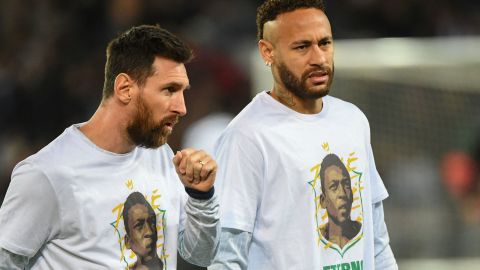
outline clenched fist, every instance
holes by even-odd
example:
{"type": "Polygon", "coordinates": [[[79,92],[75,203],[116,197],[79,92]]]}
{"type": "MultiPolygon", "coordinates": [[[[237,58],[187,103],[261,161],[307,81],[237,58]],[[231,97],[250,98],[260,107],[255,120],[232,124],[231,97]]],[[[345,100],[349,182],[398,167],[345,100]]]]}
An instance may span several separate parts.
{"type": "Polygon", "coordinates": [[[216,177],[217,165],[210,155],[208,155],[204,150],[196,150],[191,148],[187,148],[176,153],[173,159],[173,162],[180,179],[184,186],[190,188],[200,191],[205,192],[209,191],[213,185],[216,177]]]}

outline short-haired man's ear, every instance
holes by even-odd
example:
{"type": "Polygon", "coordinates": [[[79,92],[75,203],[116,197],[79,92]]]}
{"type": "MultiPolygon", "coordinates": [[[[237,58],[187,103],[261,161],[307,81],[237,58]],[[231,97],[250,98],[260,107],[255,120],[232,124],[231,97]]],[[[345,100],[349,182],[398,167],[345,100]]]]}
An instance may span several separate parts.
{"type": "Polygon", "coordinates": [[[131,94],[131,89],[133,85],[133,80],[128,74],[124,73],[121,73],[116,76],[114,84],[114,96],[124,104],[128,104],[131,100],[132,99],[131,94]]]}
{"type": "Polygon", "coordinates": [[[326,209],[325,195],[322,193],[320,196],[320,204],[323,209],[326,209]]]}
{"type": "Polygon", "coordinates": [[[270,67],[274,61],[274,54],[273,45],[268,41],[264,39],[260,39],[258,43],[259,53],[260,51],[261,56],[265,62],[266,66],[268,66],[270,67]]]}
{"type": "Polygon", "coordinates": [[[128,234],[125,234],[125,239],[124,237],[125,241],[125,246],[127,249],[131,249],[130,238],[129,240],[128,234]]]}

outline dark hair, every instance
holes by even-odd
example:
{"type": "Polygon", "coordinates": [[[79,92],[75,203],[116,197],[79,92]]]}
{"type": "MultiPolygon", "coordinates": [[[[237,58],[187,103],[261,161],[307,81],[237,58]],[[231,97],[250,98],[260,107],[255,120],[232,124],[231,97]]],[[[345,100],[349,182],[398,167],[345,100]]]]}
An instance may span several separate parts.
{"type": "Polygon", "coordinates": [[[121,34],[109,43],[106,50],[105,76],[103,90],[103,99],[110,97],[113,93],[114,82],[117,75],[121,73],[126,73],[134,79],[139,85],[143,85],[148,77],[154,73],[152,65],[156,56],[164,57],[180,63],[187,63],[192,57],[192,50],[181,40],[173,34],[158,25],[140,25],[132,28],[121,34]]]}
{"type": "Polygon", "coordinates": [[[278,15],[296,10],[302,8],[316,8],[321,10],[325,13],[325,6],[323,0],[266,0],[262,5],[257,8],[257,15],[256,19],[257,27],[257,39],[259,40],[263,38],[263,27],[266,22],[271,21],[276,19],[278,15]]]}
{"type": "Polygon", "coordinates": [[[339,157],[337,155],[333,154],[327,154],[322,161],[320,170],[319,174],[320,174],[321,183],[322,193],[325,193],[325,189],[324,185],[325,179],[325,172],[328,167],[333,166],[337,166],[341,169],[343,174],[350,178],[350,176],[346,167],[339,157]]]}
{"type": "Polygon", "coordinates": [[[144,205],[147,207],[149,214],[155,216],[155,212],[151,206],[142,194],[143,193],[137,192],[132,192],[127,198],[124,204],[122,214],[124,222],[125,229],[128,235],[130,233],[128,225],[129,213],[130,208],[137,204],[144,205]]]}

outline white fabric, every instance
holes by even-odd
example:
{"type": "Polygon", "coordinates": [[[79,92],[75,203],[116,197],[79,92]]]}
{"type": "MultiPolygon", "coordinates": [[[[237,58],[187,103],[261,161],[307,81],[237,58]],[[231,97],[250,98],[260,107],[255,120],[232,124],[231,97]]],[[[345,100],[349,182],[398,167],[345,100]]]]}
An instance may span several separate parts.
{"type": "MultiPolygon", "coordinates": [[[[320,113],[311,115],[300,114],[279,103],[263,91],[231,122],[219,140],[216,149],[216,157],[219,168],[216,185],[221,197],[221,213],[222,227],[231,228],[253,233],[248,258],[248,269],[325,269],[370,269],[374,269],[374,242],[372,212],[372,204],[384,200],[388,194],[376,169],[371,148],[369,124],[363,113],[354,105],[329,96],[323,98],[323,108],[320,113]],[[342,248],[326,240],[321,234],[319,228],[325,225],[328,220],[325,210],[319,206],[319,197],[321,193],[320,180],[318,173],[321,161],[329,153],[337,154],[350,171],[354,199],[351,217],[362,224],[360,232],[347,245],[342,248]]],[[[217,257],[222,260],[221,250],[217,257]]]]}
{"type": "Polygon", "coordinates": [[[246,269],[248,264],[248,251],[250,246],[252,235],[251,233],[234,229],[228,228],[222,228],[221,233],[219,246],[219,250],[218,254],[222,256],[221,260],[214,260],[213,264],[208,267],[208,270],[237,270],[246,269]]]}
{"type": "MultiPolygon", "coordinates": [[[[220,240],[218,256],[212,265],[208,267],[208,270],[236,270],[247,269],[248,261],[248,251],[251,241],[252,233],[229,228],[222,228],[220,240]]],[[[374,236],[375,269],[380,270],[398,270],[398,267],[392,251],[389,244],[389,238],[387,229],[384,221],[383,206],[381,202],[379,202],[374,204],[373,210],[374,236]]]]}
{"type": "Polygon", "coordinates": [[[214,145],[220,135],[234,117],[228,113],[222,112],[217,112],[208,115],[191,124],[185,131],[184,136],[182,142],[182,148],[190,148],[201,149],[209,153],[214,153],[214,145]]]}
{"type": "Polygon", "coordinates": [[[383,204],[380,201],[374,204],[373,212],[374,226],[374,239],[375,265],[375,269],[382,270],[398,270],[398,266],[394,257],[393,253],[389,244],[389,237],[388,232],[384,218],[383,204]]]}
{"type": "Polygon", "coordinates": [[[178,251],[182,258],[192,264],[205,267],[210,265],[212,263],[217,251],[220,235],[219,208],[218,199],[216,193],[209,200],[196,199],[189,197],[186,204],[185,209],[187,216],[185,223],[181,221],[181,224],[185,224],[185,229],[180,232],[178,242],[179,244],[178,251]]]}
{"type": "MultiPolygon", "coordinates": [[[[157,245],[157,252],[164,265],[164,269],[176,269],[178,236],[185,218],[184,208],[187,196],[173,166],[171,149],[165,145],[156,150],[137,148],[128,154],[113,154],[97,147],[78,130],[78,125],[74,125],[38,153],[19,163],[14,170],[11,183],[0,211],[0,246],[10,252],[31,258],[29,269],[125,269],[137,260],[135,254],[124,246],[125,229],[122,216],[123,205],[128,195],[135,191],[142,193],[155,212],[158,236],[157,245]]],[[[209,224],[215,232],[214,224],[209,224]]]]}
{"type": "Polygon", "coordinates": [[[12,253],[7,250],[0,248],[0,270],[23,270],[28,264],[28,257],[23,256],[15,254],[12,253]]]}

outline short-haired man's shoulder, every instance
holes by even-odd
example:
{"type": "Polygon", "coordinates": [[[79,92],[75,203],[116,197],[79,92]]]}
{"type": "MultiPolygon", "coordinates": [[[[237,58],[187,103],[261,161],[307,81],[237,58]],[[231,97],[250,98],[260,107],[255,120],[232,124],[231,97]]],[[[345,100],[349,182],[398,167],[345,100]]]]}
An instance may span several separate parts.
{"type": "Polygon", "coordinates": [[[267,124],[267,119],[265,116],[269,113],[259,107],[261,107],[258,99],[254,98],[247,106],[243,108],[241,112],[236,115],[228,125],[223,133],[236,133],[251,134],[258,130],[263,126],[267,124]]]}
{"type": "MultiPolygon", "coordinates": [[[[85,167],[96,162],[100,158],[108,157],[115,158],[115,154],[109,152],[98,147],[81,133],[75,125],[73,125],[65,129],[65,131],[37,152],[28,157],[24,160],[20,162],[17,166],[27,163],[31,164],[45,172],[50,170],[57,171],[62,167],[64,168],[85,167]]],[[[169,145],[166,144],[156,149],[139,148],[139,151],[147,153],[148,151],[148,156],[157,158],[170,160],[174,155],[172,150],[169,145]]],[[[142,154],[141,154],[141,156],[147,156],[142,154]]]]}
{"type": "Polygon", "coordinates": [[[69,154],[71,154],[66,147],[60,147],[63,145],[69,145],[70,143],[67,137],[68,132],[69,128],[68,127],[65,131],[37,152],[31,155],[25,159],[20,162],[16,167],[20,166],[24,164],[33,164],[42,167],[53,165],[58,166],[65,157],[69,154]]]}
{"type": "Polygon", "coordinates": [[[328,102],[330,108],[333,108],[334,113],[336,114],[343,115],[351,119],[352,117],[356,117],[362,121],[367,122],[368,124],[368,120],[366,116],[362,110],[356,105],[348,101],[335,97],[329,95],[329,96],[324,97],[326,102],[328,102]]]}
{"type": "Polygon", "coordinates": [[[358,113],[362,115],[364,115],[364,114],[358,106],[351,102],[332,96],[329,95],[324,98],[328,100],[326,101],[333,107],[348,111],[350,111],[350,113],[358,113]]]}

